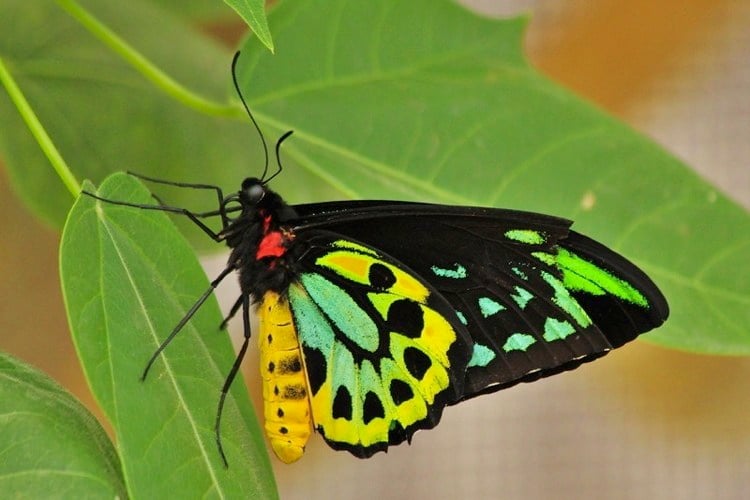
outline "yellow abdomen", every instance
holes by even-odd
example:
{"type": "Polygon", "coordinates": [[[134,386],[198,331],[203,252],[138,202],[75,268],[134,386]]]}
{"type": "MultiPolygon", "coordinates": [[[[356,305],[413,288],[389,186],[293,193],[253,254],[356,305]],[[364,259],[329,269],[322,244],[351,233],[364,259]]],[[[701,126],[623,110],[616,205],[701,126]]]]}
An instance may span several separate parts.
{"type": "Polygon", "coordinates": [[[303,365],[302,355],[288,302],[277,294],[269,291],[264,295],[259,308],[260,326],[259,344],[260,350],[260,367],[263,386],[265,430],[274,451],[278,458],[286,463],[294,462],[303,455],[305,445],[312,431],[312,420],[310,408],[308,387],[303,365]]]}

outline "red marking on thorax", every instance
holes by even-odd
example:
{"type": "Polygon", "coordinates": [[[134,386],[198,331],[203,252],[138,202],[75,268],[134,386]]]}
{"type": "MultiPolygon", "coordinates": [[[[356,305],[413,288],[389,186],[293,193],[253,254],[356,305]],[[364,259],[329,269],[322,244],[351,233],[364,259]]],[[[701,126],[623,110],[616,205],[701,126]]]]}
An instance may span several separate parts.
{"type": "Polygon", "coordinates": [[[282,232],[276,230],[270,231],[271,220],[271,216],[266,214],[263,218],[263,229],[264,235],[259,244],[256,254],[256,260],[259,260],[265,257],[280,257],[285,254],[286,250],[284,243],[285,238],[282,232]]]}
{"type": "Polygon", "coordinates": [[[284,240],[282,233],[278,231],[271,231],[263,237],[258,247],[256,254],[256,260],[259,260],[265,257],[281,257],[287,251],[283,244],[284,240]]]}

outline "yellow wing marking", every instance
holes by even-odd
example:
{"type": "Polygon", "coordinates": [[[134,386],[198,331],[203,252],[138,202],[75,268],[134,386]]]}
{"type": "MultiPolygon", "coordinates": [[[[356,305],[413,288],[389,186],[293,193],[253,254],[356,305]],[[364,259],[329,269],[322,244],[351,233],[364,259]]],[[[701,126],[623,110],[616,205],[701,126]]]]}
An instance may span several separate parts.
{"type": "Polygon", "coordinates": [[[395,294],[410,298],[423,304],[429,295],[429,291],[421,282],[411,275],[376,256],[358,253],[346,250],[336,250],[327,253],[316,260],[316,264],[329,269],[347,279],[360,284],[369,285],[369,270],[374,263],[387,267],[393,274],[396,279],[395,283],[390,287],[388,291],[395,294]]]}

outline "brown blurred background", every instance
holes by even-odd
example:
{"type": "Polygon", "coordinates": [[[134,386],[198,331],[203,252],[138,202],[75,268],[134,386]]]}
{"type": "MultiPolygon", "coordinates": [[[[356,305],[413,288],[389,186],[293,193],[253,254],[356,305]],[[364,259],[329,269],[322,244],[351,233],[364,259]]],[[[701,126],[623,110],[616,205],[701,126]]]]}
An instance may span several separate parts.
{"type": "MultiPolygon", "coordinates": [[[[300,463],[287,467],[274,462],[282,498],[604,498],[741,499],[750,492],[750,359],[700,356],[665,350],[641,341],[575,372],[478,399],[448,410],[439,428],[417,434],[411,447],[403,446],[364,462],[330,450],[316,438],[300,463]]],[[[525,43],[532,62],[551,77],[593,101],[656,140],[750,210],[750,2],[743,0],[624,1],[464,0],[481,12],[498,16],[530,11],[534,15],[525,43]]],[[[85,385],[69,336],[61,298],[57,266],[58,235],[29,215],[10,191],[6,174],[0,169],[0,333],[0,348],[42,369],[72,391],[99,415],[85,385]]],[[[257,381],[255,359],[245,365],[250,382],[257,381]]],[[[206,260],[209,269],[220,267],[223,256],[206,260]]],[[[225,289],[220,297],[233,297],[235,292],[225,289]]]]}

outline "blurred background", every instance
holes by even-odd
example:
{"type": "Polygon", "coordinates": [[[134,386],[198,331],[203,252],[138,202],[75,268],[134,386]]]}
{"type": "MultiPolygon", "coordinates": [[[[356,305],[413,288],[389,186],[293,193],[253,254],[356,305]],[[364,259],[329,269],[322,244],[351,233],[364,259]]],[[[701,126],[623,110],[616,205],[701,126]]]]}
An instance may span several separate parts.
{"type": "MultiPolygon", "coordinates": [[[[290,467],[273,460],[282,498],[476,498],[741,499],[750,496],[750,359],[700,356],[658,348],[640,340],[574,372],[493,394],[446,410],[439,428],[415,434],[412,446],[401,446],[365,462],[329,449],[319,438],[312,439],[304,459],[290,467]]],[[[611,0],[464,0],[465,5],[490,16],[533,14],[524,45],[533,64],[544,73],[617,116],[668,149],[742,205],[750,210],[750,3],[745,0],[619,1],[611,0]]],[[[60,292],[57,264],[59,235],[32,218],[9,189],[5,172],[0,168],[0,332],[0,348],[40,368],[68,388],[100,417],[86,386],[70,340],[60,292]]],[[[244,363],[249,386],[258,388],[257,355],[244,363]]],[[[219,293],[223,308],[228,308],[237,291],[227,286],[219,293]]],[[[223,267],[224,255],[205,259],[210,275],[223,267]]]]}

